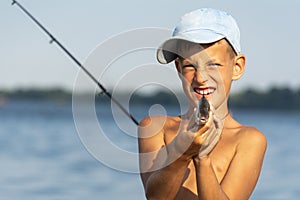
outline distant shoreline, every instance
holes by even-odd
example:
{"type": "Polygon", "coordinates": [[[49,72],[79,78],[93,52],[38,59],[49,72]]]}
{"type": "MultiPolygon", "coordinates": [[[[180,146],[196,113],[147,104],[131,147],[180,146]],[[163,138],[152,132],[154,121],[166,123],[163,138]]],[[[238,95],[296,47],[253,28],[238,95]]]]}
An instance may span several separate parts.
{"type": "MultiPolygon", "coordinates": [[[[300,89],[294,90],[286,87],[284,88],[273,87],[267,90],[261,91],[250,88],[230,95],[229,102],[230,107],[236,108],[253,109],[263,109],[286,110],[300,110],[300,89]]],[[[11,101],[22,101],[26,100],[35,101],[47,101],[72,102],[72,91],[60,88],[45,88],[47,89],[39,88],[28,88],[28,89],[0,90],[0,106],[11,101]]],[[[134,93],[130,98],[130,103],[135,104],[163,104],[174,105],[178,104],[177,98],[178,96],[184,98],[182,93],[174,94],[168,91],[158,91],[148,95],[134,93]]],[[[102,103],[108,103],[110,99],[103,95],[93,94],[86,92],[87,93],[74,94],[83,99],[88,96],[92,95],[102,103]]],[[[118,100],[127,99],[129,94],[125,92],[118,94],[118,100]]]]}

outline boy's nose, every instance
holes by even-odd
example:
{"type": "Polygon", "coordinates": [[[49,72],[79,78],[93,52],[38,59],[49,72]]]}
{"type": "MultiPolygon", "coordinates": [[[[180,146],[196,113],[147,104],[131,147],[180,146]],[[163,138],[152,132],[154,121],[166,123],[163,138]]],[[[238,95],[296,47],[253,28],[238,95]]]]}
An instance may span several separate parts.
{"type": "Polygon", "coordinates": [[[195,71],[194,80],[195,81],[201,84],[205,83],[208,79],[207,76],[208,78],[206,71],[204,70],[199,69],[195,71]]]}

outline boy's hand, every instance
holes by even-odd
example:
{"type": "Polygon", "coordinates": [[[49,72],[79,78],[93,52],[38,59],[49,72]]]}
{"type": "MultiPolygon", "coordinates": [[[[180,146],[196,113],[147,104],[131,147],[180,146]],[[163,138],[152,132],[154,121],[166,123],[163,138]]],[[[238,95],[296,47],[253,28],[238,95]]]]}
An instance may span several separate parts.
{"type": "Polygon", "coordinates": [[[201,148],[205,143],[205,142],[213,130],[216,130],[211,128],[213,123],[213,113],[214,112],[210,111],[209,116],[207,123],[201,126],[198,126],[195,121],[195,115],[193,114],[190,118],[186,119],[182,119],[182,124],[180,129],[177,135],[174,140],[175,150],[179,153],[180,153],[187,158],[190,159],[198,155],[201,148]]]}
{"type": "Polygon", "coordinates": [[[195,120],[196,116],[195,113],[187,119],[183,119],[181,127],[177,135],[174,140],[175,148],[178,153],[180,153],[187,158],[190,159],[196,156],[200,158],[208,155],[215,146],[219,140],[223,127],[224,121],[218,118],[214,113],[214,107],[210,107],[212,108],[209,114],[208,122],[201,126],[198,125],[195,120]]]}
{"type": "Polygon", "coordinates": [[[224,123],[224,118],[223,120],[219,118],[214,114],[213,115],[213,122],[208,131],[207,130],[207,135],[206,139],[204,143],[203,142],[199,151],[198,157],[201,158],[207,156],[212,150],[215,146],[219,140],[223,129],[224,123]]]}

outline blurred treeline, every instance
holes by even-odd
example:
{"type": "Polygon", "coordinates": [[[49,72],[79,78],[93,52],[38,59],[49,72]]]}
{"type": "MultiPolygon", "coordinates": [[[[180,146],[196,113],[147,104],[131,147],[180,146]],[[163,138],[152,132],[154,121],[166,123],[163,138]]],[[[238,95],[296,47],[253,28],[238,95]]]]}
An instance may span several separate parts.
{"type": "Polygon", "coordinates": [[[241,108],[249,108],[266,109],[289,110],[300,110],[300,89],[294,90],[287,87],[282,88],[273,87],[265,91],[260,91],[253,89],[248,89],[238,93],[231,95],[229,102],[231,106],[241,108]]]}
{"type": "MultiPolygon", "coordinates": [[[[236,108],[251,109],[298,110],[300,110],[300,89],[296,90],[293,90],[287,87],[283,88],[274,87],[263,91],[251,88],[243,90],[244,91],[234,93],[230,96],[229,101],[230,107],[236,108]]],[[[76,95],[84,99],[84,97],[91,94],[86,93],[74,94],[70,91],[59,88],[51,88],[47,89],[26,89],[4,90],[0,90],[0,104],[9,103],[9,101],[21,101],[25,100],[36,101],[49,101],[72,102],[72,95],[76,95]]],[[[174,105],[178,105],[178,99],[184,99],[184,94],[181,93],[175,94],[168,91],[158,91],[146,94],[135,93],[129,97],[126,92],[120,93],[114,96],[118,100],[122,102],[124,100],[129,99],[131,105],[140,104],[151,104],[174,105]]],[[[104,95],[96,94],[95,97],[97,103],[109,103],[109,99],[104,95]]]]}

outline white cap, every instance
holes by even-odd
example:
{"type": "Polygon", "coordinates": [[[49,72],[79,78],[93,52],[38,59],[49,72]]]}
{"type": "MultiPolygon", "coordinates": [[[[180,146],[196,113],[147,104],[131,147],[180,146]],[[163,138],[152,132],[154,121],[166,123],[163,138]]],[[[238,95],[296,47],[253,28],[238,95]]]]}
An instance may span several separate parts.
{"type": "Polygon", "coordinates": [[[177,51],[177,44],[178,40],[188,41],[193,43],[206,44],[212,43],[225,38],[233,48],[236,54],[239,54],[241,50],[240,43],[240,32],[236,22],[234,18],[230,15],[223,11],[218,10],[209,8],[203,8],[191,12],[184,15],[179,23],[176,27],[171,38],[167,40],[158,48],[157,53],[157,59],[161,64],[166,64],[172,61],[178,57],[176,53],[177,51]]]}

